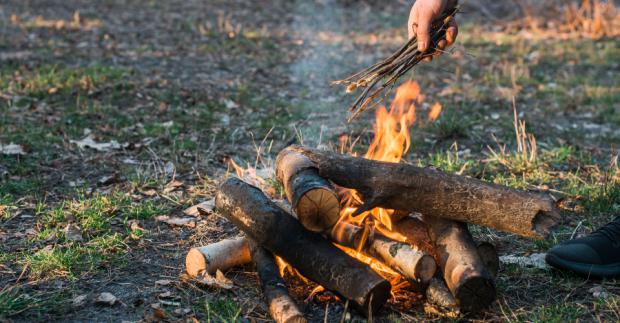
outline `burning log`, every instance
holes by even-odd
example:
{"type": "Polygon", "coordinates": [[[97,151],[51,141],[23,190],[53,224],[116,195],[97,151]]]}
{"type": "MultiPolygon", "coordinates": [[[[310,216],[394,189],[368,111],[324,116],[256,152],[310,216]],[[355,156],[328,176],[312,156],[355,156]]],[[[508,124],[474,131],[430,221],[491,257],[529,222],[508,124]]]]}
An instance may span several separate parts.
{"type": "Polygon", "coordinates": [[[357,157],[352,157],[299,146],[290,146],[287,150],[298,152],[308,157],[319,170],[319,175],[328,179],[341,186],[356,189],[363,196],[365,204],[357,210],[358,214],[378,206],[389,209],[414,211],[428,216],[445,217],[458,221],[476,224],[528,237],[539,238],[546,237],[559,220],[559,215],[551,198],[538,194],[521,191],[468,177],[449,174],[430,168],[422,168],[404,164],[375,161],[357,157]]]}
{"type": "Polygon", "coordinates": [[[433,257],[422,251],[408,244],[389,239],[379,234],[366,238],[365,239],[363,229],[357,226],[343,222],[340,222],[331,232],[330,237],[333,241],[346,247],[363,251],[375,258],[379,259],[389,267],[397,271],[407,279],[413,282],[423,284],[427,284],[434,274],[436,270],[436,263],[433,257]]]}
{"type": "Polygon", "coordinates": [[[332,186],[328,181],[318,175],[318,171],[310,160],[303,155],[293,151],[285,149],[278,154],[276,161],[276,175],[279,181],[283,184],[288,201],[291,203],[299,221],[309,230],[316,232],[322,232],[336,224],[339,219],[340,207],[339,199],[332,186]]]}
{"type": "Polygon", "coordinates": [[[274,320],[279,323],[303,323],[308,322],[298,308],[294,300],[290,297],[284,281],[280,275],[273,256],[270,252],[250,240],[250,247],[252,258],[256,266],[262,290],[271,315],[274,320]]]}
{"type": "Polygon", "coordinates": [[[195,277],[204,272],[213,274],[218,270],[223,271],[232,267],[246,264],[251,262],[250,250],[245,237],[239,237],[232,239],[226,239],[206,246],[193,248],[189,251],[186,257],[186,271],[191,277],[195,277]]]}
{"type": "Polygon", "coordinates": [[[443,271],[443,276],[445,281],[461,310],[468,312],[476,312],[487,307],[495,300],[496,294],[494,279],[479,256],[477,247],[468,229],[466,224],[436,217],[423,216],[429,230],[429,235],[435,246],[438,262],[443,271]]]}
{"type": "Polygon", "coordinates": [[[307,231],[298,221],[275,204],[259,189],[236,178],[230,178],[220,185],[216,198],[216,206],[219,212],[247,234],[249,238],[282,258],[297,270],[304,276],[343,297],[350,300],[353,305],[365,315],[377,311],[389,299],[391,287],[389,283],[364,264],[348,255],[336,247],[319,234],[307,231]]]}

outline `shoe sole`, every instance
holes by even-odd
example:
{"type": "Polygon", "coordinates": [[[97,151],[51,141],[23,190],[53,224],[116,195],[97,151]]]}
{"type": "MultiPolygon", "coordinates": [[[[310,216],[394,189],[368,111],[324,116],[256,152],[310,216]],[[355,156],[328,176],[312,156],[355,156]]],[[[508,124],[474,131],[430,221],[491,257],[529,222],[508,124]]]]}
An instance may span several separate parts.
{"type": "Polygon", "coordinates": [[[620,263],[616,263],[607,265],[601,265],[587,264],[570,261],[563,259],[552,254],[547,254],[545,258],[546,262],[552,266],[560,269],[564,269],[573,271],[577,273],[588,277],[605,278],[611,278],[620,276],[620,263]]]}

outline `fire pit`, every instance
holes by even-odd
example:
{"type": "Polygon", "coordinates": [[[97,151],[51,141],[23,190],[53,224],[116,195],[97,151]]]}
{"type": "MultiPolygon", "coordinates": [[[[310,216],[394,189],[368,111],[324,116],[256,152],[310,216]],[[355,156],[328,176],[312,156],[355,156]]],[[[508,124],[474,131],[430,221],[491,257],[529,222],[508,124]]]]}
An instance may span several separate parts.
{"type": "Polygon", "coordinates": [[[401,163],[400,159],[410,146],[408,127],[415,121],[415,105],[419,92],[416,83],[408,82],[399,88],[390,110],[378,109],[374,140],[364,158],[298,146],[287,147],[278,154],[275,173],[278,180],[283,185],[287,200],[283,203],[274,201],[260,189],[237,178],[229,178],[220,185],[216,197],[217,211],[244,232],[245,236],[190,250],[186,260],[187,271],[192,276],[215,272],[251,262],[255,263],[272,317],[279,322],[304,322],[303,316],[286,290],[273,257],[277,257],[305,277],[337,295],[362,314],[370,316],[381,308],[393,293],[406,286],[425,293],[429,302],[445,312],[477,312],[489,306],[496,298],[495,278],[499,262],[497,253],[490,243],[475,243],[466,223],[475,224],[526,237],[541,239],[546,237],[560,218],[552,200],[541,194],[521,191],[471,178],[401,163]]]}

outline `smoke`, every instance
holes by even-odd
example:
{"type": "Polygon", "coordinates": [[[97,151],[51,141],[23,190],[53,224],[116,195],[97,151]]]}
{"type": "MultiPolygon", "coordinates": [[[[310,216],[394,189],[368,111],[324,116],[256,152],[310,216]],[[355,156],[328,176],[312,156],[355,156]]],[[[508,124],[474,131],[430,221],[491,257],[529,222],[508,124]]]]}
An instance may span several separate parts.
{"type": "Polygon", "coordinates": [[[290,27],[293,36],[299,47],[299,55],[294,63],[290,67],[290,77],[297,89],[298,96],[296,103],[299,114],[303,116],[306,122],[298,122],[299,141],[306,145],[316,146],[320,144],[325,144],[330,137],[346,130],[346,101],[342,94],[342,89],[330,85],[331,81],[343,77],[346,73],[342,67],[344,58],[351,55],[353,43],[346,39],[345,9],[340,1],[332,0],[315,1],[297,1],[295,6],[294,19],[290,27]]]}

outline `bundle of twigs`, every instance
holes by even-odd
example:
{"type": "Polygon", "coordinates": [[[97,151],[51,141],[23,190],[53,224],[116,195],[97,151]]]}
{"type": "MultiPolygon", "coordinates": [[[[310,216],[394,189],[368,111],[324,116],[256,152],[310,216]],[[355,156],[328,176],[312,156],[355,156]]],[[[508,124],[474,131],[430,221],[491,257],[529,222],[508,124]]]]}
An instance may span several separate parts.
{"type": "Polygon", "coordinates": [[[430,32],[431,40],[431,49],[421,53],[418,49],[417,37],[412,37],[408,42],[389,57],[345,79],[333,82],[336,84],[343,84],[347,86],[347,94],[359,88],[363,88],[362,92],[348,110],[352,113],[348,120],[350,122],[362,112],[368,108],[371,104],[376,105],[381,101],[375,101],[385,89],[394,85],[396,81],[410,70],[426,57],[434,55],[439,41],[445,38],[446,32],[450,22],[459,10],[458,6],[448,9],[437,19],[432,23],[430,32]]]}

